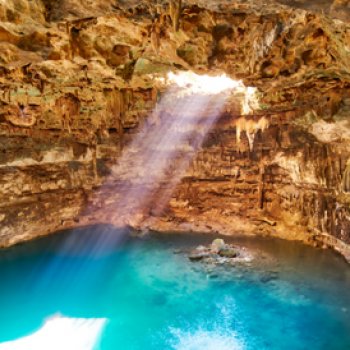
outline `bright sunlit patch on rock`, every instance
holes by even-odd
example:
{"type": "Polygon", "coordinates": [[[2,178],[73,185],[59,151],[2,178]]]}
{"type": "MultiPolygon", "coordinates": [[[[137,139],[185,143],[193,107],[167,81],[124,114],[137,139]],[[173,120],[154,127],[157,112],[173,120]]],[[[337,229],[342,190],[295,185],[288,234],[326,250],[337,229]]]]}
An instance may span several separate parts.
{"type": "Polygon", "coordinates": [[[63,350],[93,350],[95,347],[101,335],[107,320],[102,318],[98,319],[70,318],[56,316],[44,322],[46,323],[36,332],[30,335],[14,341],[7,342],[0,344],[0,350],[63,350]]]}
{"type": "Polygon", "coordinates": [[[255,87],[245,87],[244,90],[244,100],[241,107],[242,113],[243,115],[247,115],[251,113],[252,111],[252,107],[255,108],[257,107],[257,103],[258,101],[256,96],[257,90],[255,87]]]}
{"type": "Polygon", "coordinates": [[[241,96],[241,113],[244,115],[250,114],[253,108],[257,108],[257,88],[253,87],[246,87],[242,81],[243,80],[235,80],[223,74],[218,76],[202,75],[197,74],[191,71],[176,72],[178,73],[169,72],[165,78],[159,78],[158,80],[161,84],[175,86],[181,90],[177,92],[177,96],[180,97],[197,94],[198,95],[217,95],[225,93],[234,95],[237,94],[241,96]]]}
{"type": "Polygon", "coordinates": [[[175,84],[179,87],[190,91],[194,93],[211,95],[214,94],[218,94],[228,90],[237,89],[244,91],[245,87],[241,80],[234,80],[230,78],[225,75],[215,76],[203,75],[199,75],[190,71],[182,72],[175,74],[173,72],[169,72],[167,76],[167,82],[171,84],[175,84]]]}

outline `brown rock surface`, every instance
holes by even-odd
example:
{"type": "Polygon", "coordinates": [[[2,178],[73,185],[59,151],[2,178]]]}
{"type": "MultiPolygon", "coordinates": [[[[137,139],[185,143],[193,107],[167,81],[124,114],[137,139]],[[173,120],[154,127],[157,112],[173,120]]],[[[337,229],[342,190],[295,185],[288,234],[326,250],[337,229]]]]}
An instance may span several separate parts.
{"type": "MultiPolygon", "coordinates": [[[[102,222],[124,225],[122,213],[115,213],[114,209],[129,179],[112,173],[124,147],[147,120],[164,90],[154,83],[154,78],[163,76],[170,70],[192,70],[198,73],[224,73],[260,90],[259,104],[251,115],[242,117],[232,101],[228,103],[174,193],[167,208],[161,211],[151,209],[134,225],[162,230],[208,230],[233,234],[237,232],[269,234],[334,246],[346,256],[350,242],[350,204],[349,183],[350,133],[349,124],[350,102],[350,33],[348,1],[213,1],[195,0],[183,1],[180,13],[177,3],[158,1],[0,0],[0,245],[5,246],[64,228],[102,222]]],[[[123,170],[126,175],[132,171],[131,166],[123,170]]],[[[164,118],[173,117],[170,110],[164,118]]]]}

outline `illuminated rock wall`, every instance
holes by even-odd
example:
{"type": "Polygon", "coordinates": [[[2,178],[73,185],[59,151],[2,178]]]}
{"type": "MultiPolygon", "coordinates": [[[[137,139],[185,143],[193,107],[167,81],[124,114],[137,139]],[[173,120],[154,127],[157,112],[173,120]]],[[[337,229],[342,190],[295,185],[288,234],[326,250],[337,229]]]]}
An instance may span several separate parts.
{"type": "Polygon", "coordinates": [[[194,70],[199,73],[226,73],[250,86],[259,87],[259,102],[250,116],[242,117],[234,102],[228,103],[221,117],[209,134],[166,210],[145,212],[141,226],[173,230],[216,230],[229,233],[243,232],[269,234],[308,241],[316,238],[346,250],[335,238],[350,244],[350,215],[346,165],[350,156],[349,101],[349,43],[350,27],[347,21],[346,3],[334,2],[328,18],[314,2],[298,2],[298,6],[309,10],[298,9],[275,2],[249,1],[224,2],[184,1],[180,14],[175,2],[172,6],[165,2],[136,2],[94,1],[87,5],[79,0],[41,1],[12,0],[0,3],[0,200],[0,244],[4,246],[64,228],[99,222],[123,223],[123,218],[112,211],[121,195],[117,178],[110,180],[111,186],[100,186],[106,182],[123,149],[147,118],[164,91],[154,85],[154,78],[163,76],[170,70],[194,70]]]}

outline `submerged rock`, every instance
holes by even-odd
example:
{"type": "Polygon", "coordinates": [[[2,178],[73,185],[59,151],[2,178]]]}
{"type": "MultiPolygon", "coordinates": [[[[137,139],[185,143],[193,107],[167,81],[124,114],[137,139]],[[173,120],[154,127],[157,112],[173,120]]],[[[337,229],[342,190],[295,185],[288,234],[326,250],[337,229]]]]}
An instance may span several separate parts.
{"type": "Polygon", "coordinates": [[[193,261],[200,260],[202,260],[204,257],[209,256],[207,254],[199,252],[193,251],[195,252],[190,253],[189,255],[189,259],[193,261]]]}
{"type": "Polygon", "coordinates": [[[210,251],[206,248],[202,246],[200,246],[190,252],[188,258],[193,261],[201,260],[204,258],[210,257],[210,251]]]}
{"type": "Polygon", "coordinates": [[[278,273],[270,272],[266,272],[262,277],[261,275],[260,281],[263,283],[268,283],[277,279],[278,279],[278,273]]]}
{"type": "Polygon", "coordinates": [[[220,250],[219,253],[220,256],[223,257],[230,258],[234,258],[238,256],[239,255],[238,251],[234,248],[230,247],[225,247],[225,248],[220,250]]]}

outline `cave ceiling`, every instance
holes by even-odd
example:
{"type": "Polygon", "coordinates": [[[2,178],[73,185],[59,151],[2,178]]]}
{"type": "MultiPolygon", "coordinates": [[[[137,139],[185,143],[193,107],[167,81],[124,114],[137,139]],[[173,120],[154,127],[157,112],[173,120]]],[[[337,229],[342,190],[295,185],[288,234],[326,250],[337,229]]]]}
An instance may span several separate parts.
{"type": "Polygon", "coordinates": [[[154,76],[164,74],[170,70],[193,70],[199,73],[225,73],[236,79],[243,79],[246,85],[258,87],[264,94],[261,105],[264,109],[285,103],[301,105],[306,103],[315,110],[321,110],[330,115],[334,112],[346,91],[338,91],[348,86],[349,76],[350,27],[346,21],[348,1],[183,1],[181,13],[177,13],[177,2],[117,1],[80,1],[72,0],[50,1],[27,1],[11,0],[2,3],[0,10],[1,30],[0,52],[1,82],[3,91],[17,90],[28,82],[34,88],[42,90],[49,86],[99,85],[103,87],[147,87],[152,85],[154,76]],[[314,96],[320,92],[324,98],[321,102],[314,96]]]}
{"type": "MultiPolygon", "coordinates": [[[[149,88],[155,85],[155,78],[166,75],[169,71],[190,70],[202,74],[226,74],[235,79],[243,80],[245,85],[257,87],[260,93],[259,103],[255,105],[255,113],[260,114],[293,108],[304,115],[308,113],[318,119],[333,120],[335,115],[343,137],[348,137],[346,115],[349,98],[350,60],[350,26],[346,19],[349,4],[345,1],[183,1],[179,10],[178,2],[156,1],[79,1],[75,0],[41,1],[9,0],[0,4],[0,82],[2,90],[0,119],[12,126],[32,127],[43,114],[48,116],[54,112],[61,113],[61,101],[89,100],[95,91],[126,88],[149,88]],[[46,103],[41,103],[43,95],[46,103]]],[[[97,96],[95,104],[96,111],[105,108],[106,102],[97,96]]],[[[75,106],[68,112],[73,115],[75,106]]],[[[310,118],[303,118],[307,125],[310,118]]]]}

